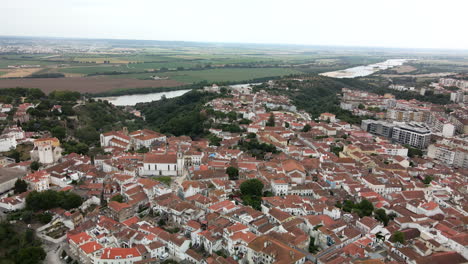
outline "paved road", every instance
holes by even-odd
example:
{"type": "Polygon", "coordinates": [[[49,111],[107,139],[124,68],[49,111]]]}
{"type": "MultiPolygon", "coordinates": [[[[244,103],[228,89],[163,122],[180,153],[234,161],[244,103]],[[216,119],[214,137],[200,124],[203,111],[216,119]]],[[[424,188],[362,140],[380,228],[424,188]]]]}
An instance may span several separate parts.
{"type": "Polygon", "coordinates": [[[47,254],[44,263],[53,264],[59,264],[63,263],[61,259],[60,260],[60,255],[62,251],[62,244],[56,245],[58,244],[53,244],[55,245],[51,245],[48,247],[46,247],[47,254]]]}

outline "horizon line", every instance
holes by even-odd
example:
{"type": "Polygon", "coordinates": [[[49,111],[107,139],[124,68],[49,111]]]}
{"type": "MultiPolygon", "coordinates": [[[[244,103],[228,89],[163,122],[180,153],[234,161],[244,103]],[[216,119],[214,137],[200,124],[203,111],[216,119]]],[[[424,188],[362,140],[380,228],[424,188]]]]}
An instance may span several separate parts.
{"type": "Polygon", "coordinates": [[[144,41],[167,42],[194,43],[211,44],[246,45],[283,46],[290,46],[313,47],[319,47],[342,48],[348,48],[371,49],[373,48],[382,49],[415,50],[428,51],[452,51],[450,52],[463,51],[468,52],[468,48],[465,49],[461,48],[441,48],[407,47],[385,46],[371,46],[349,45],[327,44],[310,44],[288,43],[281,43],[249,42],[211,41],[204,41],[182,40],[167,40],[145,39],[116,38],[106,38],[84,37],[68,37],[70,36],[62,37],[49,36],[13,35],[1,35],[0,33],[0,38],[39,38],[48,39],[83,40],[106,40],[139,41],[144,41]]]}

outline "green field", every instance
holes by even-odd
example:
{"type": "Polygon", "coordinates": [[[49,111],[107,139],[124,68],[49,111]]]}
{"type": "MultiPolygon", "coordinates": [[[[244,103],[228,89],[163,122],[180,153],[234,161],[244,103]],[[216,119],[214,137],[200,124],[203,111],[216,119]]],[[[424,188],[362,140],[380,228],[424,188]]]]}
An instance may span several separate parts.
{"type": "Polygon", "coordinates": [[[299,71],[293,69],[281,68],[234,68],[232,69],[215,69],[196,71],[190,71],[168,72],[161,74],[163,76],[167,76],[171,79],[183,82],[197,82],[206,80],[210,82],[235,81],[251,80],[258,78],[281,76],[300,73],[299,71]]]}
{"type": "Polygon", "coordinates": [[[288,68],[224,68],[222,69],[192,70],[190,71],[173,71],[158,73],[140,73],[132,74],[110,75],[108,76],[112,78],[124,78],[147,79],[155,75],[159,77],[165,77],[182,82],[189,83],[199,82],[205,80],[209,82],[238,81],[250,80],[260,78],[281,76],[301,73],[300,71],[288,68]]]}

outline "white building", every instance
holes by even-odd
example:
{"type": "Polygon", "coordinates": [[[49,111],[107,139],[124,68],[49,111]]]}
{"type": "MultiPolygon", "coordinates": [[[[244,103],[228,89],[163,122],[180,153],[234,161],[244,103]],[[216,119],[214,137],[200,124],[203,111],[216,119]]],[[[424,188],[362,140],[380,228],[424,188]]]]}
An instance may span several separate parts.
{"type": "Polygon", "coordinates": [[[283,196],[288,194],[288,190],[289,186],[288,183],[283,180],[272,180],[271,182],[271,186],[273,194],[276,196],[283,196]]]}
{"type": "Polygon", "coordinates": [[[102,255],[96,258],[95,257],[94,263],[97,264],[132,264],[138,261],[142,260],[142,256],[136,248],[105,248],[103,251],[102,255]]]}
{"type": "Polygon", "coordinates": [[[431,132],[426,126],[422,124],[410,123],[411,124],[400,125],[393,128],[392,139],[402,144],[406,144],[418,148],[425,148],[429,145],[431,137],[431,132]]]}
{"type": "Polygon", "coordinates": [[[153,142],[158,141],[162,142],[166,142],[166,136],[162,134],[146,129],[142,129],[144,130],[138,130],[131,133],[129,135],[131,138],[132,144],[136,147],[134,148],[138,149],[142,147],[150,148],[153,142]]]}
{"type": "Polygon", "coordinates": [[[100,135],[100,141],[101,147],[119,147],[124,149],[127,150],[130,148],[130,143],[131,139],[126,133],[126,132],[115,131],[111,131],[111,132],[104,133],[100,135]]]}
{"type": "Polygon", "coordinates": [[[41,139],[36,139],[34,142],[34,147],[31,153],[31,159],[34,161],[38,161],[43,164],[51,164],[56,162],[60,160],[62,151],[59,140],[56,138],[43,138],[41,139]]]}
{"type": "Polygon", "coordinates": [[[455,133],[455,126],[453,124],[449,123],[444,123],[442,129],[442,133],[443,137],[453,137],[455,133]]]}
{"type": "Polygon", "coordinates": [[[49,189],[50,183],[50,174],[43,170],[32,173],[29,174],[23,178],[29,185],[29,189],[37,191],[44,191],[49,189]]]}
{"type": "Polygon", "coordinates": [[[17,140],[21,140],[25,138],[25,133],[22,129],[22,128],[15,125],[16,126],[12,126],[5,128],[2,134],[2,135],[10,137],[14,137],[17,140]]]}
{"type": "Polygon", "coordinates": [[[8,151],[12,149],[16,149],[17,142],[15,137],[5,135],[1,135],[3,136],[0,136],[0,152],[4,152],[8,151]]]}
{"type": "Polygon", "coordinates": [[[184,165],[184,159],[182,153],[177,153],[177,155],[169,154],[160,155],[154,154],[147,154],[144,156],[143,165],[140,169],[139,173],[143,176],[181,176],[183,171],[184,165]]]}

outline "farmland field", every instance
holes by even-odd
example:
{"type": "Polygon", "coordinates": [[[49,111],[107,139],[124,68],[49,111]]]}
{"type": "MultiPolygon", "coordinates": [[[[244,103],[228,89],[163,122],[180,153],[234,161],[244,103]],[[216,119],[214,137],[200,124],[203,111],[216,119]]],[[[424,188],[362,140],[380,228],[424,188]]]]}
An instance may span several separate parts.
{"type": "Polygon", "coordinates": [[[299,71],[293,69],[281,68],[235,68],[231,69],[215,69],[195,71],[188,71],[168,72],[160,74],[160,76],[167,76],[171,79],[183,82],[197,82],[205,80],[209,82],[236,81],[249,80],[258,78],[271,77],[281,76],[300,73],[299,71]]]}
{"type": "Polygon", "coordinates": [[[176,87],[185,84],[180,82],[171,80],[148,80],[126,79],[115,79],[104,77],[91,77],[83,78],[77,77],[79,78],[37,78],[15,79],[0,79],[0,88],[12,88],[17,87],[38,88],[42,90],[46,93],[56,90],[63,90],[78,91],[84,93],[96,93],[121,89],[155,87],[176,87]]]}
{"type": "Polygon", "coordinates": [[[282,76],[292,74],[296,74],[301,72],[296,70],[287,68],[227,68],[225,69],[212,69],[202,70],[180,71],[173,71],[157,73],[137,73],[133,74],[111,75],[110,78],[126,78],[147,79],[153,76],[164,77],[168,77],[169,79],[187,83],[191,83],[203,81],[213,82],[232,81],[236,82],[237,81],[250,80],[258,78],[282,76]]]}
{"type": "Polygon", "coordinates": [[[13,69],[0,76],[0,78],[18,78],[30,76],[30,75],[39,71],[43,69],[40,68],[22,68],[18,69],[13,69]]]}
{"type": "Polygon", "coordinates": [[[24,53],[15,51],[0,54],[0,88],[13,87],[40,88],[47,92],[54,90],[75,90],[84,92],[97,93],[115,90],[121,91],[135,88],[160,87],[172,87],[204,81],[209,83],[232,82],[238,83],[255,79],[283,76],[293,74],[315,74],[381,62],[392,58],[407,57],[414,60],[392,72],[382,72],[381,76],[395,74],[402,76],[446,73],[450,70],[455,73],[467,71],[466,59],[468,55],[448,53],[444,55],[419,54],[410,58],[406,51],[376,51],[358,48],[303,46],[207,43],[167,41],[112,40],[72,40],[10,39],[6,37],[5,43],[15,42],[28,47],[33,43],[37,53],[31,53],[29,49],[24,53]],[[40,65],[40,68],[31,68],[11,69],[19,65],[40,65]],[[24,78],[35,72],[34,78],[24,78]]]}

